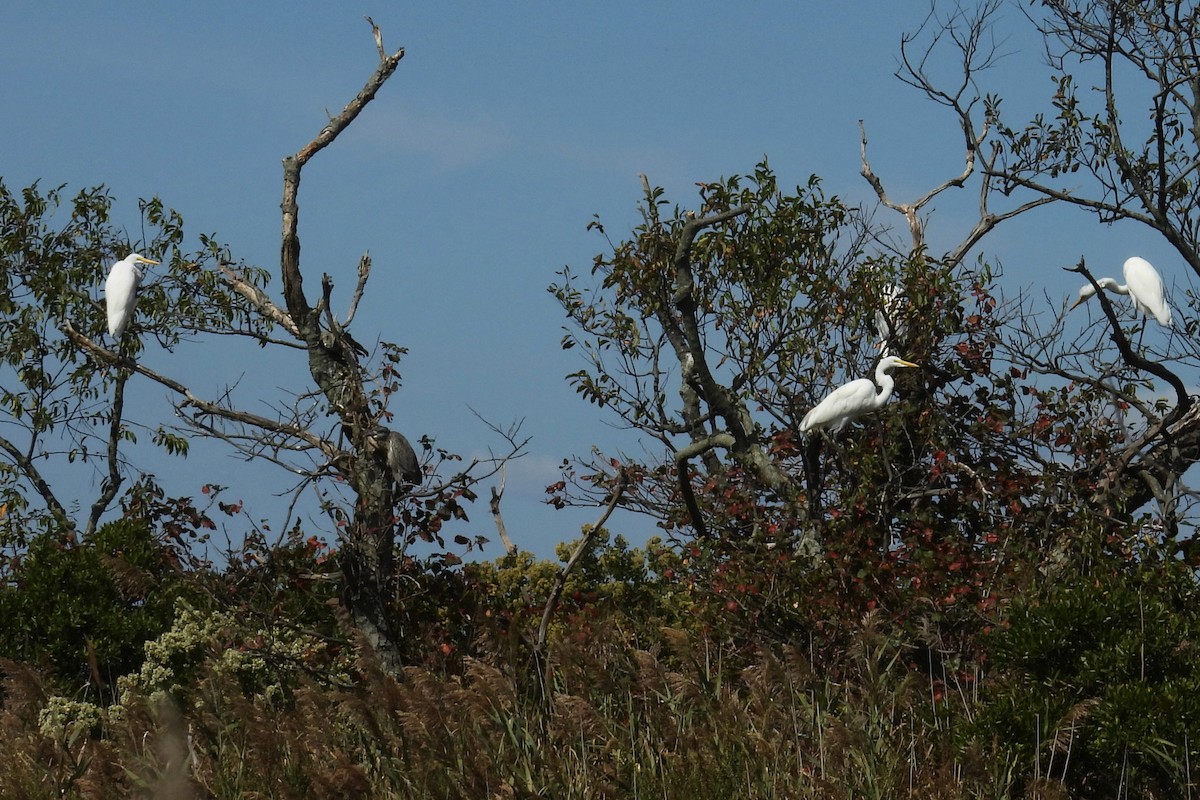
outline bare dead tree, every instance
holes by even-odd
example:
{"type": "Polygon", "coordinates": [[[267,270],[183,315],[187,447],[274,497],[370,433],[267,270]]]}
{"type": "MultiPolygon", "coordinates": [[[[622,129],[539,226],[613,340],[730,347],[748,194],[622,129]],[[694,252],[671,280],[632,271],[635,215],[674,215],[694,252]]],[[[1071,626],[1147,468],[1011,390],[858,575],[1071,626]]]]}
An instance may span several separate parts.
{"type": "Polygon", "coordinates": [[[1047,197],[1038,197],[998,212],[990,207],[996,193],[992,172],[996,155],[990,146],[997,113],[996,107],[979,93],[976,83],[978,75],[992,66],[998,56],[996,43],[990,38],[990,21],[1002,5],[997,0],[989,0],[970,11],[958,7],[942,18],[935,8],[917,32],[902,36],[900,52],[901,65],[896,74],[901,81],[920,90],[927,98],[951,112],[963,135],[963,169],[910,202],[897,201],[890,197],[868,161],[866,127],[860,120],[861,174],[871,186],[881,205],[902,215],[909,232],[907,256],[928,255],[923,216],[934,201],[951,190],[964,189],[972,179],[979,179],[977,220],[956,245],[935,260],[951,269],[963,263],[965,257],[996,225],[1054,201],[1047,197]],[[930,75],[929,61],[942,50],[950,47],[958,58],[959,81],[948,89],[941,88],[930,75]]]}
{"type": "Polygon", "coordinates": [[[1004,148],[988,171],[1005,193],[1021,190],[1089,210],[1102,222],[1127,220],[1149,227],[1167,240],[1194,272],[1200,276],[1200,253],[1196,209],[1200,204],[1200,72],[1196,41],[1200,38],[1200,10],[1181,0],[1150,4],[1120,3],[1103,0],[1049,0],[1034,21],[1043,38],[1046,56],[1055,72],[1055,96],[1050,100],[1062,113],[1001,129],[1004,148]],[[1078,85],[1076,75],[1094,76],[1099,93],[1078,85]],[[1093,95],[1101,98],[1097,108],[1089,100],[1093,95]]]}
{"type": "MultiPolygon", "coordinates": [[[[126,383],[132,378],[149,380],[173,394],[177,425],[191,433],[222,440],[245,456],[279,465],[298,477],[296,493],[318,484],[345,486],[347,510],[336,514],[344,523],[340,552],[343,605],[388,672],[399,673],[401,633],[391,625],[397,594],[393,563],[398,539],[406,535],[396,509],[408,500],[423,500],[422,507],[442,508],[447,514],[460,513],[455,497],[473,495],[471,487],[495,474],[507,460],[521,454],[527,441],[519,437],[519,424],[506,431],[491,427],[506,440],[502,452],[474,459],[448,476],[433,476],[418,487],[397,480],[373,437],[388,412],[387,399],[391,392],[379,390],[380,383],[394,382],[395,370],[386,362],[380,372],[367,361],[368,352],[348,331],[366,290],[372,264],[369,254],[362,255],[346,317],[340,321],[332,312],[335,284],[328,274],[321,276],[319,297],[313,303],[304,288],[299,231],[299,188],[303,167],[348,128],[396,70],[405,51],[385,52],[379,28],[371,22],[380,61],[358,94],[301,149],[283,160],[281,262],[283,305],[276,304],[258,282],[227,260],[218,259],[211,283],[195,262],[180,264],[172,274],[194,296],[197,284],[218,296],[220,307],[236,309],[215,320],[202,316],[181,323],[193,330],[247,336],[262,345],[304,350],[314,387],[275,407],[273,415],[240,409],[229,389],[214,397],[203,397],[184,381],[146,366],[130,351],[104,348],[68,318],[60,320],[59,330],[76,350],[115,374],[106,441],[106,481],[89,513],[88,534],[115,499],[125,472],[119,447],[125,425],[123,400],[126,383]],[[231,313],[247,321],[240,326],[230,325],[231,313]],[[281,329],[290,339],[273,336],[271,329],[281,329]]],[[[0,439],[0,449],[41,495],[51,515],[67,530],[74,530],[68,514],[40,473],[35,461],[13,443],[0,439]]],[[[164,308],[164,325],[170,324],[169,301],[142,298],[147,311],[164,308]]]]}

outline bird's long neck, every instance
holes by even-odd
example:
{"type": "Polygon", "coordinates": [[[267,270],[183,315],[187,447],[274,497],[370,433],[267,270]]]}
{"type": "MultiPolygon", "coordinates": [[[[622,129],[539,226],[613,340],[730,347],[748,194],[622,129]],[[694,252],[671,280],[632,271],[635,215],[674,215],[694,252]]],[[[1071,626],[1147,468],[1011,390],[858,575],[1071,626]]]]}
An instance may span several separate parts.
{"type": "Polygon", "coordinates": [[[894,380],[890,375],[886,375],[881,378],[877,378],[877,383],[880,389],[879,393],[874,397],[873,407],[876,409],[881,408],[888,400],[893,392],[895,384],[894,380]]]}
{"type": "Polygon", "coordinates": [[[873,401],[873,408],[876,409],[880,408],[887,402],[894,390],[895,382],[892,376],[886,371],[888,367],[882,364],[876,369],[875,376],[875,382],[880,391],[876,395],[873,401]]]}
{"type": "Polygon", "coordinates": [[[1101,278],[1096,283],[1109,291],[1117,294],[1126,295],[1130,294],[1128,284],[1118,284],[1116,280],[1111,278],[1101,278]]]}

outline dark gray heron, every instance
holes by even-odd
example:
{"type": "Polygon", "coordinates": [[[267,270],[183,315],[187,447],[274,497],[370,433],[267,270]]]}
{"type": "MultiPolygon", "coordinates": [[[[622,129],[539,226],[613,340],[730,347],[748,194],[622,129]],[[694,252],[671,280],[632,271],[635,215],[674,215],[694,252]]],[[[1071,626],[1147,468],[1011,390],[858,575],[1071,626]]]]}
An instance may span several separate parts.
{"type": "Polygon", "coordinates": [[[372,429],[371,446],[382,449],[386,463],[397,485],[401,487],[420,484],[424,477],[416,452],[405,436],[380,425],[372,429]]]}

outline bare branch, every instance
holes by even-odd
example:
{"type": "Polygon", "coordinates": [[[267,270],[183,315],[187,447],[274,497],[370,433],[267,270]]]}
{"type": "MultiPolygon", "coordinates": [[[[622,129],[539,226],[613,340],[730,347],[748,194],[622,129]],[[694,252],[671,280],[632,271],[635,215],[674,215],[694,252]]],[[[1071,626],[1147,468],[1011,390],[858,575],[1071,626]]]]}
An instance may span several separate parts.
{"type": "Polygon", "coordinates": [[[5,438],[0,437],[0,449],[7,453],[15,465],[28,479],[43,501],[58,525],[65,532],[73,532],[76,528],[65,509],[58,500],[50,486],[37,468],[32,459],[25,454],[14,444],[5,438]]]}
{"type": "Polygon", "coordinates": [[[302,428],[247,412],[240,411],[201,399],[185,385],[108,349],[99,346],[74,328],[69,321],[62,325],[63,332],[78,346],[103,362],[140,374],[173,391],[185,399],[183,405],[190,405],[204,413],[232,421],[291,436],[304,442],[333,459],[343,457],[344,453],[322,438],[302,428]]]}
{"type": "Polygon", "coordinates": [[[490,508],[502,543],[508,555],[514,555],[518,550],[509,537],[501,513],[500,506],[506,483],[506,471],[501,467],[499,487],[493,486],[491,492],[490,508]]]}
{"type": "Polygon", "coordinates": [[[357,272],[358,278],[347,315],[343,324],[346,328],[351,324],[354,318],[365,289],[366,284],[370,274],[372,262],[369,252],[365,252],[360,259],[357,272]]]}
{"type": "MultiPolygon", "coordinates": [[[[864,122],[859,120],[860,142],[861,174],[873,188],[881,204],[902,214],[906,219],[912,240],[913,252],[918,251],[923,248],[925,240],[923,230],[923,224],[920,218],[920,206],[916,204],[908,204],[896,203],[890,199],[881,181],[874,173],[867,158],[867,139],[864,122]]],[[[953,183],[953,180],[941,186],[945,188],[953,183]]],[[[965,179],[966,175],[960,177],[965,179]]]]}
{"type": "Polygon", "coordinates": [[[538,630],[535,645],[535,652],[540,660],[544,657],[549,624],[560,600],[567,579],[578,562],[591,546],[593,540],[602,528],[618,505],[629,481],[629,474],[622,468],[618,475],[607,506],[595,524],[584,528],[584,533],[565,565],[558,570],[555,583],[546,603],[538,630]]]}
{"type": "Polygon", "coordinates": [[[985,185],[981,191],[981,215],[973,228],[961,242],[945,255],[944,260],[947,264],[961,264],[968,252],[989,233],[1002,222],[1027,212],[1039,206],[1055,202],[1055,198],[1049,197],[1040,197],[1022,204],[1006,212],[996,214],[986,213],[986,199],[991,190],[985,185]]]}
{"type": "Polygon", "coordinates": [[[84,535],[86,539],[95,532],[100,518],[109,507],[120,488],[122,477],[119,470],[118,447],[120,441],[123,421],[125,388],[131,373],[125,370],[120,370],[115,383],[113,400],[110,412],[110,424],[107,447],[108,474],[103,482],[100,494],[92,504],[84,535]]]}
{"type": "Polygon", "coordinates": [[[244,297],[265,317],[285,328],[291,334],[299,340],[300,333],[293,319],[282,309],[276,305],[257,287],[246,281],[232,269],[222,263],[219,267],[231,289],[244,297]]]}

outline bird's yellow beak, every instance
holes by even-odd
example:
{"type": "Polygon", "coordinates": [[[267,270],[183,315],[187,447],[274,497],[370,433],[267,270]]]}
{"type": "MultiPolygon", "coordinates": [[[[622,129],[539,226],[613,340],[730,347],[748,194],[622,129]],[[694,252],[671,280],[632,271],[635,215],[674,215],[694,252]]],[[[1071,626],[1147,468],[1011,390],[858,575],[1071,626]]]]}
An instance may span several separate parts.
{"type": "Polygon", "coordinates": [[[139,263],[142,263],[152,265],[159,265],[161,262],[157,261],[143,257],[139,257],[139,263]]]}
{"type": "Polygon", "coordinates": [[[901,359],[897,359],[896,366],[915,368],[919,367],[918,364],[901,359]]]}

